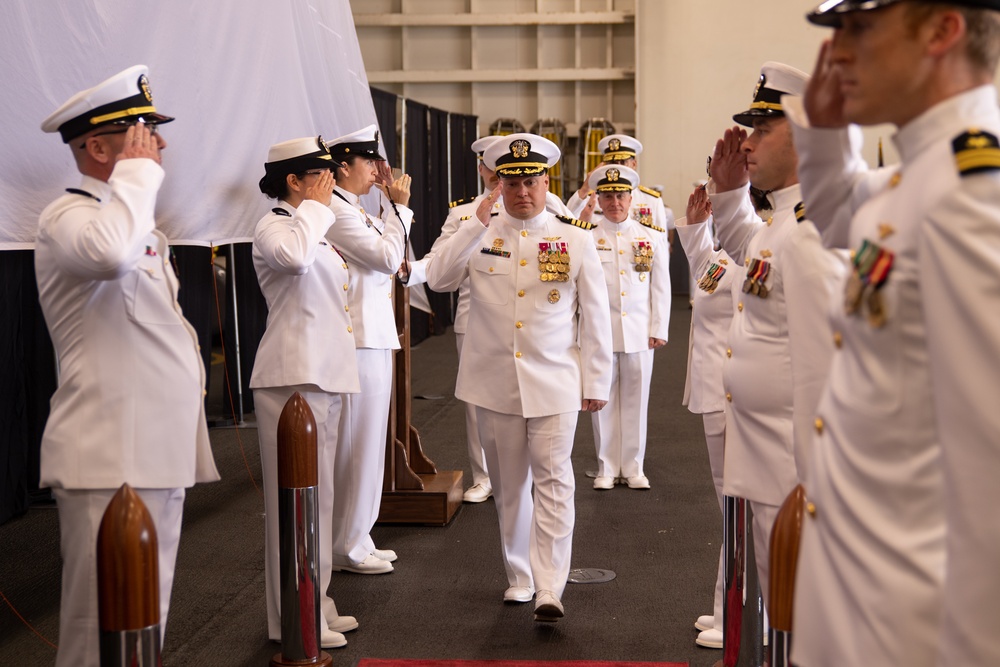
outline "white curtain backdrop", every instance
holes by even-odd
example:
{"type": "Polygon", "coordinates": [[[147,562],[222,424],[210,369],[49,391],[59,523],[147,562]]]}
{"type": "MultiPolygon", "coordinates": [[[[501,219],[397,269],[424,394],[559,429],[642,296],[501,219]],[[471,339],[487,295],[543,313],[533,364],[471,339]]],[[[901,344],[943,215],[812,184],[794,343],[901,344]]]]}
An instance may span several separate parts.
{"type": "Polygon", "coordinates": [[[273,205],[257,189],[269,145],[286,139],[322,134],[327,140],[376,122],[370,94],[348,0],[26,0],[4,0],[0,28],[0,250],[33,247],[39,212],[67,187],[77,186],[80,178],[69,151],[58,135],[40,131],[40,122],[70,96],[134,64],[147,64],[156,109],[177,119],[160,130],[167,142],[163,163],[167,175],[157,205],[158,226],[175,244],[212,245],[251,240],[255,222],[273,205]]]}

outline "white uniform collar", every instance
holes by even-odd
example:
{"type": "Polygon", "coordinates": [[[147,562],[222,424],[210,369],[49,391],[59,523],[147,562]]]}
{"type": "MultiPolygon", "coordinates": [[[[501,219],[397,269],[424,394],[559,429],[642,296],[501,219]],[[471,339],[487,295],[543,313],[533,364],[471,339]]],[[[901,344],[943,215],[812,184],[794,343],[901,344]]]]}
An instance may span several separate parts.
{"type": "Polygon", "coordinates": [[[997,90],[992,84],[987,84],[949,98],[935,105],[900,129],[892,138],[903,164],[912,161],[932,143],[951,138],[963,128],[970,128],[980,126],[986,118],[1000,121],[1000,110],[997,105],[997,90]]]}
{"type": "Polygon", "coordinates": [[[772,209],[776,212],[794,208],[802,200],[800,184],[797,183],[782,189],[773,191],[768,194],[768,198],[772,204],[772,209]]]}
{"type": "Polygon", "coordinates": [[[335,191],[339,192],[344,198],[350,204],[356,208],[360,209],[361,208],[359,196],[348,191],[337,185],[335,185],[335,191]]]}

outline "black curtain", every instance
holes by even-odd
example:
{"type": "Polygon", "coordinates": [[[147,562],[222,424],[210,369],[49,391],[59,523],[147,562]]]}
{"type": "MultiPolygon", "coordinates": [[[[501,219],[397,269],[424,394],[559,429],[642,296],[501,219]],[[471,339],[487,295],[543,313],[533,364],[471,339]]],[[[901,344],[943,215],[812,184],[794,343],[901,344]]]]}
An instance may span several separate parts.
{"type": "Polygon", "coordinates": [[[252,243],[246,242],[224,246],[227,261],[226,270],[226,293],[224,300],[229,305],[226,309],[223,335],[227,386],[223,389],[225,417],[231,417],[237,413],[235,400],[238,387],[242,386],[242,403],[244,413],[252,412],[254,408],[252,392],[249,387],[250,377],[259,344],[266,326],[267,312],[266,300],[261,292],[252,260],[252,243]],[[237,382],[235,357],[236,347],[236,322],[238,318],[238,324],[241,384],[237,382]],[[234,283],[236,294],[236,318],[233,314],[232,295],[234,283]]]}
{"type": "Polygon", "coordinates": [[[45,423],[49,413],[49,401],[56,388],[55,355],[38,299],[33,250],[0,250],[0,366],[3,370],[0,374],[0,523],[26,511],[31,493],[38,491],[40,470],[40,445],[45,423]]]}
{"type": "Polygon", "coordinates": [[[381,132],[389,164],[393,166],[399,166],[398,156],[397,105],[398,95],[375,88],[370,88],[378,125],[381,132]]]}
{"type": "MultiPolygon", "coordinates": [[[[432,221],[429,203],[434,197],[434,193],[429,191],[430,186],[429,171],[429,139],[428,106],[420,103],[407,100],[405,107],[405,135],[406,172],[412,177],[410,207],[414,213],[414,222],[411,228],[409,240],[416,258],[424,257],[434,239],[429,235],[428,224],[432,221]]],[[[415,345],[430,336],[430,315],[411,307],[410,316],[410,326],[411,344],[415,345]]]]}
{"type": "MultiPolygon", "coordinates": [[[[195,330],[205,370],[206,392],[210,391],[212,344],[212,329],[218,320],[214,282],[215,278],[212,248],[203,246],[177,245],[171,247],[172,263],[179,282],[178,302],[185,317],[195,330]]],[[[219,300],[224,299],[225,294],[218,294],[219,300]]]]}
{"type": "MultiPolygon", "coordinates": [[[[449,171],[448,133],[449,127],[449,114],[442,109],[429,108],[428,158],[428,191],[431,195],[425,203],[427,214],[423,226],[427,231],[426,247],[417,252],[418,257],[426,253],[439,235],[448,213],[449,171]]],[[[436,335],[443,335],[447,326],[453,323],[450,293],[438,293],[428,289],[426,291],[433,313],[431,334],[436,335]]]]}

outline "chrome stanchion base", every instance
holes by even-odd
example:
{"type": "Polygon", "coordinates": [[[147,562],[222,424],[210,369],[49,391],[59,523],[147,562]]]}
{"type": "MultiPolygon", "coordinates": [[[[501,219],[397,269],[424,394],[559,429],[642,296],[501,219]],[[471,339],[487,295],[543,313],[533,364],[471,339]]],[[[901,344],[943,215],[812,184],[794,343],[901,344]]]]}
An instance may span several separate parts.
{"type": "Polygon", "coordinates": [[[158,623],[138,630],[114,631],[102,631],[99,638],[100,658],[100,667],[160,667],[160,626],[158,623]]]}

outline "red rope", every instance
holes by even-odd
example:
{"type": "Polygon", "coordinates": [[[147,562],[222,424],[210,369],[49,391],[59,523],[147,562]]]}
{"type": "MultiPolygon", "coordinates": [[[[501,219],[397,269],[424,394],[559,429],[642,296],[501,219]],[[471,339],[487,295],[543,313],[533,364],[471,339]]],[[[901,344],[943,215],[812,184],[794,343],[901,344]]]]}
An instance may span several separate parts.
{"type": "Polygon", "coordinates": [[[36,630],[18,611],[4,594],[1,590],[0,592],[0,596],[6,604],[28,629],[43,641],[54,649],[58,649],[58,646],[49,640],[36,630]]]}

